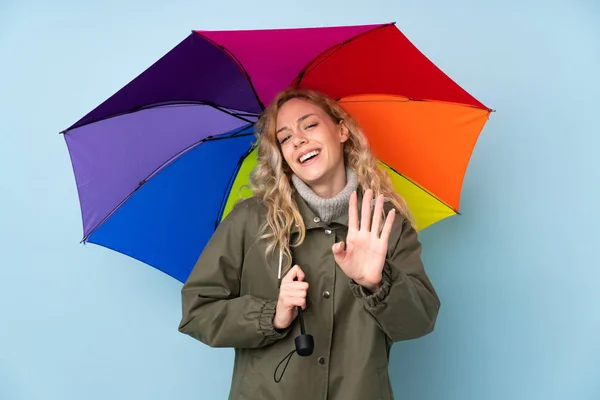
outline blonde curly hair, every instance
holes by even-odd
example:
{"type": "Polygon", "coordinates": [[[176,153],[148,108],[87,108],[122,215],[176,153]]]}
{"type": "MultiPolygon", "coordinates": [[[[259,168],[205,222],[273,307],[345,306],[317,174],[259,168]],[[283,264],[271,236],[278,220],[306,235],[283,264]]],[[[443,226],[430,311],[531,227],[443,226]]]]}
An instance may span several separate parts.
{"type": "Polygon", "coordinates": [[[414,225],[414,221],[405,201],[393,188],[390,177],[377,166],[378,161],[372,154],[365,136],[355,119],[336,101],[318,91],[295,87],[291,87],[279,93],[265,110],[261,114],[255,126],[258,150],[258,164],[251,173],[249,185],[254,194],[262,199],[268,211],[266,221],[262,228],[262,238],[268,240],[266,253],[272,252],[278,245],[286,260],[283,271],[287,272],[291,267],[291,255],[290,246],[295,247],[301,244],[305,237],[305,226],[293,196],[295,189],[291,183],[291,170],[284,159],[276,135],[277,116],[280,109],[287,101],[298,98],[308,101],[324,110],[329,117],[337,124],[343,121],[348,130],[349,138],[344,144],[344,164],[357,174],[359,189],[368,188],[372,189],[375,196],[382,194],[386,200],[391,201],[396,210],[407,216],[414,225]],[[290,244],[290,232],[294,225],[298,226],[300,234],[294,242],[290,244]]]}

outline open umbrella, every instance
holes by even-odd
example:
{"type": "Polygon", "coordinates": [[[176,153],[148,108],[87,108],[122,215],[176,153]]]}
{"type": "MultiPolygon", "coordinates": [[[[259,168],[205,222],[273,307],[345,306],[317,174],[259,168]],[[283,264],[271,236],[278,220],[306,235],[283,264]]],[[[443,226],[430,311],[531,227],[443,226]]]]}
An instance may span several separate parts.
{"type": "Polygon", "coordinates": [[[317,89],[337,99],[362,125],[375,154],[392,178],[397,191],[405,197],[421,229],[458,212],[462,181],[474,145],[491,111],[448,77],[417,49],[393,23],[385,24],[312,28],[222,31],[194,31],[170,51],[132,81],[63,132],[74,170],[83,221],[84,241],[104,246],[144,262],[183,282],[189,274],[197,258],[216,227],[238,199],[251,194],[244,186],[256,161],[253,125],[260,113],[278,91],[292,85],[317,89]]]}

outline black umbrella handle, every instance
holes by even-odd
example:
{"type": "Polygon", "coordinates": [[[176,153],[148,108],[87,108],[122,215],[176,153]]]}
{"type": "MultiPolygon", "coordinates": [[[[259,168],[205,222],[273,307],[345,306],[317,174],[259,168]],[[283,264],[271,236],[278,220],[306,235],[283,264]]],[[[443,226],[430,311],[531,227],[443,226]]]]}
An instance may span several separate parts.
{"type": "Polygon", "coordinates": [[[312,335],[306,333],[302,307],[298,306],[298,319],[300,324],[300,328],[301,334],[295,338],[296,353],[301,356],[309,356],[313,353],[314,347],[314,339],[312,335]]]}
{"type": "Polygon", "coordinates": [[[302,307],[298,306],[298,317],[300,325],[301,334],[303,335],[306,333],[305,330],[305,325],[303,315],[303,311],[302,307]]]}
{"type": "Polygon", "coordinates": [[[297,317],[299,321],[301,334],[295,338],[295,350],[293,350],[284,357],[275,369],[274,376],[274,381],[278,384],[280,382],[287,367],[295,351],[299,355],[304,357],[309,356],[314,352],[314,339],[312,335],[306,333],[302,307],[298,306],[298,315],[297,317]],[[285,364],[280,376],[278,378],[276,373],[285,361],[285,364]]]}

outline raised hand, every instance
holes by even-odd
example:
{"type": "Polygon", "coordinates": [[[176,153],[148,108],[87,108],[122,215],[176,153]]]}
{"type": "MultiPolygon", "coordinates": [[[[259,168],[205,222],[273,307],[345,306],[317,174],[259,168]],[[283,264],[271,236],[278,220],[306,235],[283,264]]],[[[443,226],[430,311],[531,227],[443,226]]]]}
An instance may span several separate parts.
{"type": "Polygon", "coordinates": [[[388,245],[388,241],[395,215],[395,210],[390,210],[385,221],[383,228],[381,229],[383,206],[384,201],[383,196],[378,196],[373,213],[373,217],[371,222],[371,206],[373,198],[373,191],[369,188],[364,194],[361,212],[360,226],[358,221],[357,198],[356,192],[352,193],[349,202],[349,223],[345,249],[344,242],[335,243],[332,248],[335,260],[346,275],[357,283],[373,293],[377,292],[381,286],[382,274],[388,245]]]}
{"type": "Polygon", "coordinates": [[[297,264],[284,276],[281,282],[279,296],[273,321],[273,324],[276,329],[286,329],[298,315],[298,306],[302,307],[302,309],[306,309],[306,301],[307,291],[309,286],[307,282],[304,282],[305,274],[297,264]],[[297,277],[297,281],[293,280],[297,277]]]}

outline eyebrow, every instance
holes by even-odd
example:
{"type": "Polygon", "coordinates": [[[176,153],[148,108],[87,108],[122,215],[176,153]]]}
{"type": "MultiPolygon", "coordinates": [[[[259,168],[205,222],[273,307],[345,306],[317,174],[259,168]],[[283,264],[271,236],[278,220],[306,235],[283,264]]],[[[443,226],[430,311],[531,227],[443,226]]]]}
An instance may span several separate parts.
{"type": "MultiPolygon", "coordinates": [[[[298,118],[297,121],[298,123],[306,119],[311,116],[316,115],[312,113],[310,113],[305,115],[304,115],[298,118]]],[[[276,135],[277,135],[281,132],[286,129],[290,129],[286,126],[284,126],[282,127],[276,131],[276,135]]]]}

